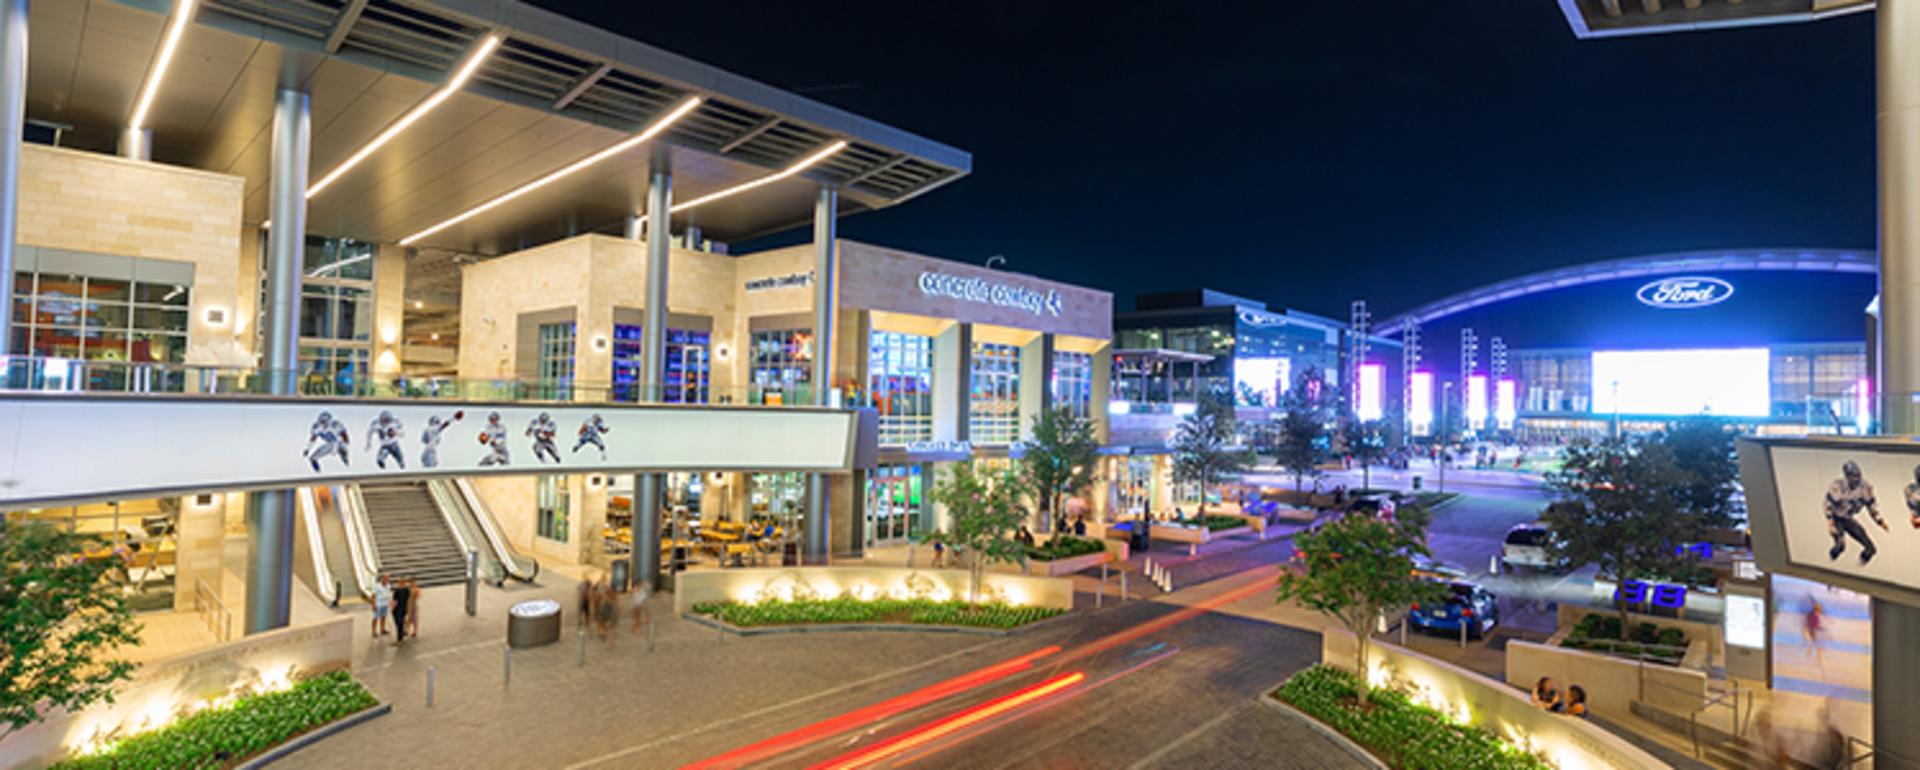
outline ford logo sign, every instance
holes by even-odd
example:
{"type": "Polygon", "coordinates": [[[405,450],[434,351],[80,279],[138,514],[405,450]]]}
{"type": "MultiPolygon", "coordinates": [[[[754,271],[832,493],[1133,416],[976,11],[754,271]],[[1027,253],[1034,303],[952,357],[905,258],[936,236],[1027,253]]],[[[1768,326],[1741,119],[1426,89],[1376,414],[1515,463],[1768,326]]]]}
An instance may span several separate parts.
{"type": "Polygon", "coordinates": [[[1729,282],[1712,277],[1687,276],[1661,279],[1644,285],[1638,289],[1636,296],[1641,303],[1653,307],[1665,309],[1691,309],[1709,306],[1725,301],[1733,295],[1735,289],[1729,282]]]}

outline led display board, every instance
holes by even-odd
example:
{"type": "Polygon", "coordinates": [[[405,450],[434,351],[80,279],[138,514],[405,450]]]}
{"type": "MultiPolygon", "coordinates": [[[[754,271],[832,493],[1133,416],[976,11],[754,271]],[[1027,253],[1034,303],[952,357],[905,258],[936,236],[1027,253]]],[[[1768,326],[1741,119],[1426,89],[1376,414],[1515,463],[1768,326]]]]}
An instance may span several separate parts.
{"type": "Polygon", "coordinates": [[[1359,368],[1357,415],[1360,420],[1364,421],[1381,419],[1384,413],[1384,367],[1379,364],[1362,364],[1359,368]]]}
{"type": "Polygon", "coordinates": [[[1592,352],[1591,411],[1596,414],[1668,415],[1673,416],[1700,414],[1743,417],[1766,417],[1771,411],[1769,371],[1770,353],[1766,348],[1727,348],[1721,349],[1609,350],[1592,352]]]}
{"type": "Polygon", "coordinates": [[[1517,386],[1515,380],[1508,378],[1503,378],[1496,383],[1495,393],[1494,417],[1498,430],[1511,430],[1515,425],[1517,414],[1517,386]]]}
{"type": "Polygon", "coordinates": [[[1481,374],[1469,375],[1466,383],[1464,412],[1469,430],[1479,430],[1485,427],[1489,416],[1488,405],[1488,376],[1481,374]]]}
{"type": "Polygon", "coordinates": [[[1235,357],[1234,362],[1235,393],[1253,392],[1270,404],[1276,403],[1279,396],[1286,392],[1291,378],[1290,359],[1285,357],[1235,357]]]}
{"type": "Polygon", "coordinates": [[[1428,371],[1415,371],[1410,376],[1407,408],[1411,434],[1418,436],[1424,436],[1430,433],[1433,423],[1433,374],[1428,371]]]}

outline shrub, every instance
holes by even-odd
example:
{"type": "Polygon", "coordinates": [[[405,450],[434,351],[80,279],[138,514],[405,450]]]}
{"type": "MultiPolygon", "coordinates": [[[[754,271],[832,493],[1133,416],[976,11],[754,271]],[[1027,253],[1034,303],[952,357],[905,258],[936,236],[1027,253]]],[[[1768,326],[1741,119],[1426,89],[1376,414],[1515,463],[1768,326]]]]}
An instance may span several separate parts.
{"type": "Polygon", "coordinates": [[[1012,628],[1063,614],[1065,610],[1055,608],[1007,605],[1003,603],[975,604],[954,600],[880,598],[868,600],[842,596],[823,600],[766,601],[743,603],[730,601],[698,604],[694,608],[695,613],[715,618],[737,627],[884,622],[935,625],[955,625],[994,628],[1012,628]]]}
{"type": "Polygon", "coordinates": [[[1351,738],[1393,768],[1485,768],[1491,770],[1550,770],[1551,765],[1481,729],[1454,723],[1441,712],[1412,702],[1406,694],[1386,688],[1368,690],[1357,675],[1321,664],[1295,674],[1276,692],[1279,698],[1351,738]]]}
{"type": "Polygon", "coordinates": [[[333,672],[301,681],[290,689],[245,697],[225,706],[203,710],[165,727],[127,738],[99,753],[68,759],[53,766],[53,770],[129,770],[227,767],[313,729],[374,706],[376,698],[345,672],[333,672]]]}
{"type": "Polygon", "coordinates": [[[1104,545],[1096,540],[1060,534],[1045,544],[1027,548],[1027,555],[1030,560],[1045,561],[1054,561],[1104,551],[1104,545]]]}
{"type": "Polygon", "coordinates": [[[1659,630],[1655,643],[1666,646],[1683,647],[1689,643],[1684,631],[1678,628],[1666,628],[1659,630]]]}

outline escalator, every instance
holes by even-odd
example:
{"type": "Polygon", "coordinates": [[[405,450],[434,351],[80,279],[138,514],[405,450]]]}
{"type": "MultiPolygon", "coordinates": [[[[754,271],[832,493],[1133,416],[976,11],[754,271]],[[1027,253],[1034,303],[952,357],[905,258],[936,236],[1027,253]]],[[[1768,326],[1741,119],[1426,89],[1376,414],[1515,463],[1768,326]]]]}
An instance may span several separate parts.
{"type": "Polygon", "coordinates": [[[500,532],[496,522],[465,478],[427,481],[428,491],[449,517],[463,542],[475,545],[480,577],[497,585],[508,579],[531,583],[539,572],[539,564],[534,559],[521,555],[500,532]]]}
{"type": "Polygon", "coordinates": [[[301,487],[297,492],[300,521],[296,529],[296,575],[327,604],[335,606],[344,601],[364,599],[369,595],[375,578],[375,563],[366,544],[371,541],[364,532],[364,517],[358,515],[356,496],[350,488],[342,486],[301,487]]]}

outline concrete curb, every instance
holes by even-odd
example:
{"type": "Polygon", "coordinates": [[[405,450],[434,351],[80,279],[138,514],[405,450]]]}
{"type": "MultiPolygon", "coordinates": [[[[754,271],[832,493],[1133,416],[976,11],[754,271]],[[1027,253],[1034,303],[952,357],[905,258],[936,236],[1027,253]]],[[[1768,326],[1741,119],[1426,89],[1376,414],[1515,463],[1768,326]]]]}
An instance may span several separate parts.
{"type": "Polygon", "coordinates": [[[391,703],[383,702],[293,738],[237,766],[235,770],[258,770],[303,748],[359,724],[389,713],[392,708],[391,703]]]}
{"type": "Polygon", "coordinates": [[[1305,724],[1311,729],[1334,743],[1357,760],[1376,770],[1390,770],[1386,764],[1346,736],[1309,715],[1280,700],[1272,694],[1280,685],[1275,685],[1259,698],[1261,704],[1291,717],[1305,724]]]}
{"type": "Polygon", "coordinates": [[[734,626],[719,620],[691,612],[682,615],[683,619],[730,634],[744,637],[774,635],[816,633],[875,632],[946,633],[996,637],[1012,636],[1073,616],[1074,611],[1070,610],[1059,615],[1010,629],[1000,629],[966,626],[890,623],[860,623],[785,625],[746,628],[734,626]]]}

